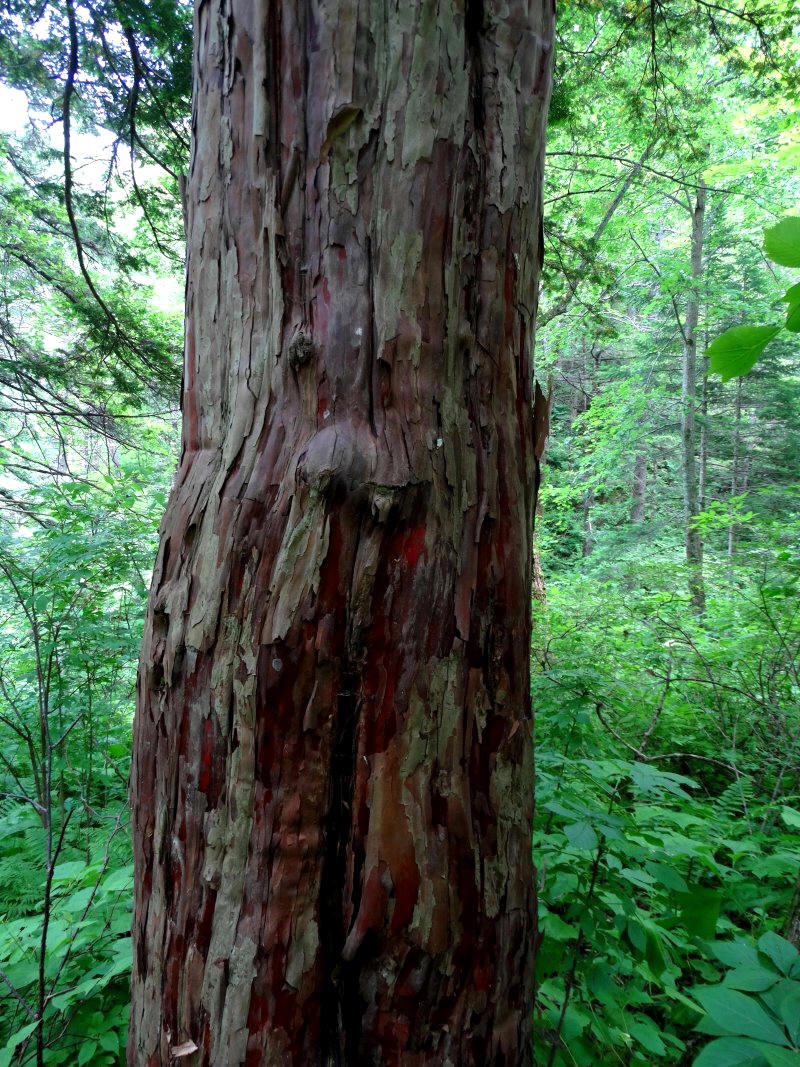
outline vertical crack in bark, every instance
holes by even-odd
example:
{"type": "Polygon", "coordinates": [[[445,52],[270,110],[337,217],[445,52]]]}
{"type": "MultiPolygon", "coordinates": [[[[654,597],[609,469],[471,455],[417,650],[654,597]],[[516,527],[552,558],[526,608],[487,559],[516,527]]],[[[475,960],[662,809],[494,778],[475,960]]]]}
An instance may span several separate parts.
{"type": "Polygon", "coordinates": [[[309,57],[309,0],[301,0],[299,7],[299,16],[300,44],[302,59],[302,98],[303,102],[301,111],[303,144],[300,174],[302,211],[300,229],[301,247],[300,262],[298,266],[298,289],[302,310],[302,322],[307,325],[311,322],[311,288],[310,265],[308,261],[308,227],[309,215],[307,174],[309,155],[309,129],[308,125],[310,64],[309,57]]]}
{"type": "MultiPolygon", "coordinates": [[[[335,732],[329,770],[329,798],[324,827],[323,863],[320,882],[320,938],[323,969],[321,1008],[321,1063],[328,1067],[347,1067],[358,1062],[362,1023],[362,1014],[356,961],[344,962],[342,954],[348,930],[345,903],[349,856],[353,858],[351,915],[358,915],[363,851],[356,849],[353,832],[353,812],[360,704],[359,634],[355,628],[352,604],[348,603],[344,624],[345,638],[339,690],[337,700],[335,732]]],[[[350,514],[353,526],[352,555],[347,581],[351,599],[355,580],[356,564],[364,517],[356,506],[356,515],[350,514]]]]}
{"type": "Polygon", "coordinates": [[[470,90],[475,131],[483,132],[485,125],[485,110],[483,90],[483,62],[481,44],[484,20],[484,0],[466,0],[465,11],[465,40],[470,66],[470,90]]]}
{"type": "Polygon", "coordinates": [[[367,235],[365,252],[366,256],[368,303],[368,314],[367,335],[365,341],[366,376],[368,395],[368,418],[372,436],[377,437],[375,414],[374,368],[375,360],[375,320],[374,279],[371,236],[367,235]]]}
{"type": "Polygon", "coordinates": [[[280,175],[281,165],[281,150],[279,134],[279,117],[282,104],[280,71],[281,57],[280,53],[281,33],[281,5],[274,0],[266,0],[267,5],[266,36],[266,61],[269,92],[268,121],[268,140],[266,160],[276,174],[280,175]]]}
{"type": "MultiPolygon", "coordinates": [[[[351,835],[358,713],[358,672],[349,661],[344,663],[338,697],[336,732],[330,768],[329,803],[325,822],[323,864],[320,889],[320,922],[321,948],[324,972],[321,1011],[322,1064],[341,1067],[357,1062],[361,1012],[358,997],[356,975],[343,975],[342,952],[346,936],[343,892],[346,881],[348,853],[351,835]]],[[[357,883],[354,871],[354,889],[357,883]]]]}

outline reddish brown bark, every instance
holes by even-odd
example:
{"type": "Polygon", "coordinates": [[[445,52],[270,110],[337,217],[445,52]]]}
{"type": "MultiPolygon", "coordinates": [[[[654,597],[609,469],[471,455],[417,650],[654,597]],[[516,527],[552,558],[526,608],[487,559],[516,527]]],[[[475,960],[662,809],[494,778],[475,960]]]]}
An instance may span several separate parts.
{"type": "Polygon", "coordinates": [[[204,1065],[517,1064],[529,1063],[532,753],[529,695],[530,535],[536,480],[531,347],[540,240],[541,174],[553,23],[552,0],[374,5],[314,0],[294,5],[261,0],[201,0],[196,9],[193,161],[188,183],[188,261],[183,454],[162,528],[141,662],[132,783],[136,879],[130,1065],[166,1065],[177,1047],[198,1047],[184,1062],[204,1065]]]}

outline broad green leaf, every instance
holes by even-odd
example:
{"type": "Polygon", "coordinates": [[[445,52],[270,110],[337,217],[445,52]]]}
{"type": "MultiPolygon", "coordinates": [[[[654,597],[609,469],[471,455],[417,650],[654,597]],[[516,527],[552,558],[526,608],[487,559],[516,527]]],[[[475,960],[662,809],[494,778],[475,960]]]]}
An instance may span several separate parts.
{"type": "Polygon", "coordinates": [[[591,1018],[589,1014],[581,1010],[574,1004],[570,1002],[564,1015],[562,1027],[562,1034],[566,1042],[570,1043],[576,1039],[590,1022],[591,1018]]]}
{"type": "Polygon", "coordinates": [[[710,986],[693,989],[694,994],[714,1023],[725,1030],[731,1035],[741,1035],[778,1044],[786,1041],[783,1031],[754,998],[723,986],[710,986]]]}
{"type": "Polygon", "coordinates": [[[563,831],[570,845],[575,848],[592,850],[596,848],[598,844],[598,838],[590,823],[585,820],[584,820],[565,826],[563,831]]]}
{"type": "Polygon", "coordinates": [[[624,991],[615,983],[612,968],[608,963],[595,963],[590,968],[586,976],[587,987],[594,997],[605,1005],[615,1002],[624,991]]]}
{"type": "Polygon", "coordinates": [[[658,1056],[666,1055],[666,1048],[662,1040],[659,1028],[646,1016],[641,1016],[628,1024],[629,1032],[644,1048],[658,1056]]]}
{"type": "Polygon", "coordinates": [[[784,805],[781,810],[782,817],[787,826],[794,829],[800,829],[800,812],[793,808],[784,805]]]}
{"type": "MultiPolygon", "coordinates": [[[[730,1027],[722,1026],[713,1021],[710,1016],[704,1015],[694,1028],[698,1033],[716,1037],[732,1037],[730,1027]]],[[[739,1040],[746,1040],[740,1036],[739,1040]]]]}
{"type": "Polygon", "coordinates": [[[758,953],[754,945],[747,941],[737,939],[733,941],[716,941],[711,943],[709,947],[715,956],[727,967],[752,966],[759,965],[758,953]]]}
{"type": "Polygon", "coordinates": [[[123,889],[128,889],[132,886],[133,872],[133,866],[130,864],[116,871],[103,881],[103,888],[107,891],[115,891],[123,889]]]}
{"type": "Polygon", "coordinates": [[[800,1052],[791,1050],[787,1048],[778,1047],[774,1045],[759,1041],[756,1043],[767,1061],[771,1067],[800,1067],[800,1052]]]}
{"type": "Polygon", "coordinates": [[[558,941],[563,941],[572,939],[577,937],[579,932],[576,927],[569,925],[559,916],[553,913],[540,908],[539,923],[541,929],[545,936],[558,941]]]}
{"type": "Polygon", "coordinates": [[[82,1043],[78,1056],[77,1064],[81,1067],[85,1064],[92,1062],[97,1049],[97,1041],[89,1039],[82,1043]]]}
{"type": "Polygon", "coordinates": [[[800,984],[796,989],[783,997],[779,1005],[779,1014],[787,1029],[791,1042],[796,1046],[800,1047],[800,984]]]}
{"type": "Polygon", "coordinates": [[[786,329],[792,332],[800,332],[800,282],[788,289],[783,299],[788,303],[786,315],[786,329]]]}
{"type": "Polygon", "coordinates": [[[638,920],[632,919],[627,922],[627,931],[628,937],[632,945],[639,951],[644,953],[646,949],[647,941],[645,932],[641,924],[638,920]]]}
{"type": "Polygon", "coordinates": [[[767,326],[737,326],[726,331],[718,337],[707,347],[706,354],[709,360],[709,370],[720,375],[723,381],[727,381],[734,377],[742,376],[750,371],[768,343],[774,338],[781,327],[767,326]]]}
{"type": "Polygon", "coordinates": [[[707,939],[713,938],[720,911],[722,896],[720,891],[704,887],[691,887],[688,894],[679,895],[681,918],[686,929],[690,934],[707,939]]]}
{"type": "Polygon", "coordinates": [[[74,1058],[74,1051],[70,1048],[51,1048],[43,1050],[43,1062],[48,1065],[61,1065],[67,1063],[72,1063],[74,1058]]]}
{"type": "Polygon", "coordinates": [[[762,991],[768,989],[779,980],[779,976],[776,972],[757,965],[743,965],[732,970],[725,976],[723,984],[728,987],[742,991],[762,991]]]}
{"type": "Polygon", "coordinates": [[[788,975],[792,965],[798,956],[798,950],[788,941],[772,931],[768,931],[758,939],[758,948],[769,957],[782,973],[788,975]]]}
{"type": "Polygon", "coordinates": [[[759,1053],[758,1049],[745,1039],[734,1037],[722,1037],[711,1042],[703,1048],[693,1062],[693,1067],[762,1067],[766,1061],[759,1053]]]}
{"type": "Polygon", "coordinates": [[[645,865],[650,874],[666,887],[680,893],[688,893],[688,888],[687,883],[679,871],[674,868],[661,863],[657,863],[650,861],[646,861],[645,865]]]}
{"type": "Polygon", "coordinates": [[[661,939],[652,927],[649,925],[645,927],[646,941],[645,957],[650,969],[655,977],[659,978],[667,968],[667,963],[661,939]]]}
{"type": "Polygon", "coordinates": [[[53,874],[53,884],[68,883],[72,882],[86,871],[87,867],[86,863],[81,860],[62,863],[55,867],[53,874]]]}
{"type": "Polygon", "coordinates": [[[119,1052],[119,1037],[115,1031],[108,1031],[101,1034],[99,1040],[101,1047],[107,1051],[115,1054],[119,1052]]]}
{"type": "Polygon", "coordinates": [[[654,877],[645,871],[628,867],[622,867],[619,872],[620,876],[634,885],[649,891],[656,881],[654,877]]]}
{"type": "MultiPolygon", "coordinates": [[[[759,999],[773,1015],[784,1021],[784,1014],[787,1003],[791,1011],[793,995],[800,989],[800,984],[788,978],[782,978],[778,983],[760,994],[759,999]]],[[[796,1021],[800,1026],[800,1015],[796,1021]]]]}
{"type": "Polygon", "coordinates": [[[769,228],[764,231],[764,248],[767,255],[772,261],[786,267],[800,267],[800,217],[794,216],[787,216],[779,221],[774,227],[769,228]]]}
{"type": "Polygon", "coordinates": [[[14,1050],[34,1033],[39,1025],[37,1021],[34,1022],[22,1027],[10,1037],[5,1047],[0,1054],[0,1063],[2,1063],[4,1054],[7,1057],[5,1062],[10,1063],[10,1057],[14,1050]]]}
{"type": "Polygon", "coordinates": [[[694,789],[698,786],[694,780],[674,773],[662,771],[650,765],[639,762],[632,762],[630,770],[631,778],[637,788],[644,792],[668,792],[683,799],[688,798],[686,788],[694,789]]]}

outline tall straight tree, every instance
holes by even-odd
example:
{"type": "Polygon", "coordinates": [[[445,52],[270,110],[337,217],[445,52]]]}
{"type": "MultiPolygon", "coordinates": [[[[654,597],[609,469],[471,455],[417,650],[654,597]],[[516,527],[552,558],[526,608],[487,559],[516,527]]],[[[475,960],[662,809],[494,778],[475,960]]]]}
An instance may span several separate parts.
{"type": "Polygon", "coordinates": [[[343,0],[201,0],[196,4],[192,160],[187,190],[188,246],[182,457],[161,532],[141,661],[132,786],[135,853],[134,962],[129,1064],[153,1066],[187,1055],[203,1065],[524,1064],[529,1063],[533,886],[531,865],[532,747],[529,688],[531,529],[545,405],[532,380],[531,351],[539,264],[543,142],[551,76],[553,0],[463,0],[360,4],[343,0]]]}
{"type": "Polygon", "coordinates": [[[699,511],[699,484],[697,470],[696,414],[697,400],[697,341],[700,304],[700,285],[703,269],[703,254],[706,201],[706,188],[701,178],[694,204],[689,203],[691,222],[691,262],[690,287],[687,298],[685,320],[682,328],[682,385],[681,389],[682,411],[681,432],[685,546],[689,592],[694,610],[702,614],[705,609],[705,596],[703,572],[703,546],[701,532],[694,523],[699,511]]]}

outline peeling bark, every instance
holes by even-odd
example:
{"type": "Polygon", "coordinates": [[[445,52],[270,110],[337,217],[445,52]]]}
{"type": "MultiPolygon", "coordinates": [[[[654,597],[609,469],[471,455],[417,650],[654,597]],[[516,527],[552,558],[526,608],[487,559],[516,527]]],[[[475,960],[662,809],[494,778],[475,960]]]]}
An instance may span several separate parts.
{"type": "Polygon", "coordinates": [[[161,532],[140,667],[132,781],[135,859],[134,962],[128,1064],[155,1067],[194,1043],[193,1065],[523,1065],[530,1062],[532,740],[529,689],[531,530],[538,467],[531,356],[540,250],[541,176],[554,18],[551,0],[378,3],[201,0],[196,4],[193,157],[187,184],[188,248],[182,456],[161,532]]]}

